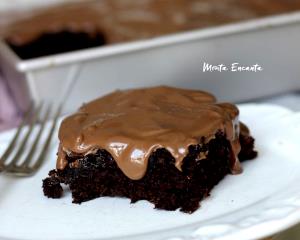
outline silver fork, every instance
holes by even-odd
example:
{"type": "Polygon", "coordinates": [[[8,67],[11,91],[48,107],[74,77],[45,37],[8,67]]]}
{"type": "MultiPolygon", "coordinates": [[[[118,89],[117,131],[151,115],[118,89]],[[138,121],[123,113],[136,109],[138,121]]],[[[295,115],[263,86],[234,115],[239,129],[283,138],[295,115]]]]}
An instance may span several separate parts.
{"type": "Polygon", "coordinates": [[[41,166],[45,160],[45,156],[49,147],[57,122],[63,105],[59,105],[55,113],[53,121],[51,125],[50,129],[46,135],[46,139],[43,143],[41,151],[35,160],[31,159],[33,158],[38,146],[41,141],[41,137],[45,130],[45,126],[47,122],[50,118],[50,113],[52,108],[50,104],[47,106],[45,115],[40,119],[41,111],[44,103],[41,103],[36,106],[32,103],[29,108],[25,115],[14,136],[6,150],[0,159],[0,172],[2,171],[9,174],[22,177],[31,176],[36,173],[41,166]],[[34,128],[38,126],[39,122],[39,128],[37,133],[31,146],[29,146],[30,149],[22,163],[18,164],[20,157],[24,154],[27,143],[30,138],[34,133],[34,128]],[[22,131],[28,122],[28,129],[22,140],[20,136],[22,131]],[[16,152],[11,161],[8,161],[14,152],[16,152]],[[16,143],[21,139],[19,144],[16,143]]]}
{"type": "Polygon", "coordinates": [[[27,176],[31,176],[36,173],[43,163],[53,135],[57,122],[62,110],[63,106],[67,101],[71,94],[71,92],[75,85],[81,70],[81,65],[76,64],[71,66],[67,76],[64,81],[66,83],[61,87],[61,91],[57,99],[59,104],[55,112],[49,132],[47,133],[47,137],[43,144],[42,150],[35,160],[32,159],[36,153],[37,147],[41,141],[41,137],[45,131],[45,124],[50,119],[51,105],[49,105],[45,115],[39,122],[40,114],[43,104],[41,103],[36,106],[32,103],[31,105],[26,113],[24,118],[8,147],[0,159],[0,171],[16,176],[26,177],[27,176]],[[20,157],[24,154],[27,143],[33,133],[33,129],[38,126],[37,123],[39,123],[39,130],[31,147],[23,162],[18,164],[20,157]],[[29,121],[27,132],[19,145],[18,143],[22,130],[29,121]],[[9,160],[13,152],[16,152],[11,161],[9,160]],[[16,151],[13,150],[17,147],[16,151]]]}

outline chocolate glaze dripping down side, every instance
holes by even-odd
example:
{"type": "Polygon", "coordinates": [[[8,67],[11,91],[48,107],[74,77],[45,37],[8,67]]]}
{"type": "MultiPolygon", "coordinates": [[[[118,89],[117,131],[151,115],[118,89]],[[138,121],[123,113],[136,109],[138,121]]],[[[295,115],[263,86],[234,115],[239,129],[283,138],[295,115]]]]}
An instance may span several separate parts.
{"type": "Polygon", "coordinates": [[[231,144],[233,158],[231,173],[238,173],[242,171],[237,157],[240,150],[239,136],[240,124],[238,119],[239,111],[235,105],[228,103],[218,103],[213,95],[202,91],[190,90],[161,86],[151,88],[117,91],[95,100],[82,106],[78,112],[64,119],[60,127],[59,133],[60,145],[57,162],[57,169],[63,169],[68,164],[65,154],[86,155],[100,148],[105,149],[113,156],[119,167],[127,177],[136,180],[142,178],[147,170],[148,158],[152,152],[159,148],[165,148],[174,156],[176,166],[180,171],[183,159],[187,155],[189,146],[207,142],[213,138],[218,130],[225,132],[227,138],[231,144]]]}

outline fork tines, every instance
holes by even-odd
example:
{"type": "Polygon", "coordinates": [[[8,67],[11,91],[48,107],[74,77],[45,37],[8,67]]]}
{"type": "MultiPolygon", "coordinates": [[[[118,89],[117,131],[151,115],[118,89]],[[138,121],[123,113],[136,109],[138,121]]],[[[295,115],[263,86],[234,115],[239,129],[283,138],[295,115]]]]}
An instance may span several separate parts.
{"type": "Polygon", "coordinates": [[[38,170],[43,163],[55,129],[57,121],[61,111],[61,105],[58,106],[54,114],[53,122],[46,123],[51,119],[51,113],[53,109],[51,105],[42,102],[37,104],[32,103],[24,115],[24,117],[8,147],[0,159],[0,170],[7,173],[18,176],[31,176],[38,170]],[[23,157],[25,156],[24,160],[20,161],[23,157]]]}

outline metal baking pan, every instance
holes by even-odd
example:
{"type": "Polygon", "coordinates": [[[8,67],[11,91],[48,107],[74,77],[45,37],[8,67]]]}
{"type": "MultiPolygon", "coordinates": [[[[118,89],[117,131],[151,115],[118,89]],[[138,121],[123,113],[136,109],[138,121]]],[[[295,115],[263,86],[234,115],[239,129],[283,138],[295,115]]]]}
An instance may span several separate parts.
{"type": "Polygon", "coordinates": [[[238,102],[271,95],[300,89],[300,53],[299,49],[300,37],[300,12],[286,14],[216,27],[197,30],[140,41],[118,44],[28,60],[22,60],[17,57],[4,41],[0,41],[0,59],[3,73],[16,94],[16,100],[21,107],[25,106],[30,99],[38,101],[43,99],[56,101],[66,81],[72,82],[73,88],[65,107],[65,112],[73,111],[84,102],[105,94],[116,89],[133,88],[157,85],[168,85],[181,87],[202,89],[212,92],[222,101],[233,101],[238,102]],[[203,63],[217,64],[224,64],[230,67],[233,62],[245,66],[259,64],[264,70],[257,72],[217,72],[203,72],[203,63]]]}

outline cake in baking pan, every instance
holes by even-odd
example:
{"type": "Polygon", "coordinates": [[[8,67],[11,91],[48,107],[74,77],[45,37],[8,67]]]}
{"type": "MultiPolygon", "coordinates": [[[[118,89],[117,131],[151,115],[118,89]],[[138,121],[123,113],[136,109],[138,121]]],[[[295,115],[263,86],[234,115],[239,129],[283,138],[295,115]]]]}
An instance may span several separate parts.
{"type": "Polygon", "coordinates": [[[249,0],[245,1],[235,0],[131,0],[107,0],[95,1],[96,0],[63,5],[42,11],[38,11],[30,17],[25,18],[12,25],[6,29],[5,34],[8,42],[15,52],[23,59],[27,59],[105,45],[151,38],[163,35],[181,32],[215,26],[277,14],[290,12],[300,10],[300,1],[296,0],[249,0]]]}

